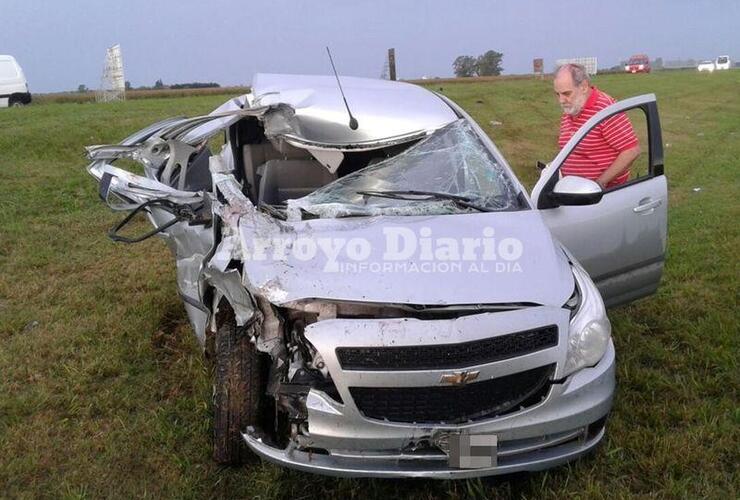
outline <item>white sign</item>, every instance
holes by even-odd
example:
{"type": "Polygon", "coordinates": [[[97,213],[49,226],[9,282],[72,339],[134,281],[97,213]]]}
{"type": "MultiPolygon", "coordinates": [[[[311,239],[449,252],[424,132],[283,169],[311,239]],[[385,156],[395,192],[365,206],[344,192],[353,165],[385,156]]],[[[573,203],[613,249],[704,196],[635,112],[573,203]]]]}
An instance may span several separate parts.
{"type": "Polygon", "coordinates": [[[574,58],[560,59],[556,60],[556,68],[565,64],[578,64],[583,66],[590,75],[595,75],[597,72],[597,57],[578,57],[574,58]]]}

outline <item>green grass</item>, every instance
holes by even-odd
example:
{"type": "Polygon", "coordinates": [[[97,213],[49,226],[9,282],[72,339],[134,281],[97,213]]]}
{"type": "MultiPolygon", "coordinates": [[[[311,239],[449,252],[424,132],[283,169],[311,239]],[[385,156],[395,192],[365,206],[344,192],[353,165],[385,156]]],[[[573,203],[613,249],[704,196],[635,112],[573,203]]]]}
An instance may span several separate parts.
{"type": "MultiPolygon", "coordinates": [[[[546,472],[498,479],[445,482],[413,480],[342,480],[303,474],[264,464],[245,469],[221,469],[210,461],[208,398],[210,391],[207,373],[176,292],[173,261],[161,240],[126,246],[110,242],[104,234],[117,218],[98,201],[95,184],[84,170],[83,145],[116,142],[133,131],[166,116],[207,112],[225,99],[222,95],[142,100],[111,104],[48,104],[0,111],[0,442],[0,497],[198,497],[327,498],[477,498],[648,497],[737,497],[740,432],[738,349],[738,248],[740,132],[740,70],[709,75],[686,72],[599,76],[594,83],[618,99],[650,91],[658,94],[670,191],[668,260],[662,286],[655,296],[610,313],[618,355],[618,390],[605,442],[592,457],[546,472]]],[[[491,136],[528,186],[537,178],[533,162],[554,157],[558,112],[548,80],[503,81],[442,85],[444,92],[466,108],[491,136]]]]}

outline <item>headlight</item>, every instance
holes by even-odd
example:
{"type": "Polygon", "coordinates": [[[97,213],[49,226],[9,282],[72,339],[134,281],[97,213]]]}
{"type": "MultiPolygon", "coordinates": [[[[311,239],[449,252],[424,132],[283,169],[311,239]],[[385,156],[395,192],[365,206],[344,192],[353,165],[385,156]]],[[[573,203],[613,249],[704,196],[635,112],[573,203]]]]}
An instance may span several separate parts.
{"type": "Polygon", "coordinates": [[[611,328],[602,299],[597,289],[588,275],[579,265],[574,263],[572,268],[579,294],[579,303],[575,309],[570,323],[567,356],[564,373],[567,376],[580,369],[594,365],[599,362],[605,353],[610,341],[611,328]]]}

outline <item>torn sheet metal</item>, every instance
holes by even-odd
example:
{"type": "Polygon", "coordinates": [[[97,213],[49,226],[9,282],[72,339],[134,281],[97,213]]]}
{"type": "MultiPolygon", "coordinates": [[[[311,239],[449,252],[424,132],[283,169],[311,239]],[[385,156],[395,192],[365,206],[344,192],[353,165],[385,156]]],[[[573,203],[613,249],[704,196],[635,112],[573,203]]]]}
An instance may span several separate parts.
{"type": "Polygon", "coordinates": [[[439,192],[467,197],[473,203],[492,210],[501,211],[519,208],[518,193],[505,171],[495,160],[466,121],[461,119],[441,129],[398,155],[345,176],[300,199],[288,201],[290,219],[295,219],[300,208],[320,217],[342,217],[350,215],[439,215],[465,211],[447,200],[430,201],[392,199],[363,195],[360,191],[402,191],[409,190],[439,192]]]}
{"type": "Polygon", "coordinates": [[[153,124],[132,134],[119,143],[122,145],[135,145],[144,142],[154,135],[162,129],[175,123],[185,121],[186,117],[172,117],[153,124]]]}
{"type": "Polygon", "coordinates": [[[225,272],[232,260],[239,260],[242,258],[241,245],[239,238],[236,234],[230,234],[227,236],[222,238],[216,250],[208,263],[208,268],[218,270],[216,271],[225,272]]]}
{"type": "Polygon", "coordinates": [[[252,87],[255,105],[268,106],[281,104],[286,106],[264,116],[266,136],[281,136],[294,145],[302,147],[335,147],[358,150],[382,147],[393,142],[406,142],[427,134],[457,119],[453,110],[431,92],[412,84],[350,77],[340,77],[349,107],[360,125],[355,131],[348,126],[349,118],[335,76],[286,75],[276,74],[258,74],[254,77],[252,87]]]}
{"type": "Polygon", "coordinates": [[[224,198],[224,204],[214,200],[214,211],[224,222],[226,226],[235,229],[238,225],[239,218],[244,214],[255,212],[255,208],[251,201],[242,193],[241,186],[230,173],[228,162],[223,159],[222,155],[210,157],[210,169],[215,189],[224,198]]]}
{"type": "Polygon", "coordinates": [[[189,162],[194,153],[196,153],[196,148],[185,143],[178,141],[171,140],[166,143],[169,150],[169,155],[166,163],[163,167],[159,176],[161,182],[171,186],[176,185],[178,190],[183,190],[186,184],[187,178],[186,172],[190,170],[189,162]]]}
{"type": "Polygon", "coordinates": [[[167,139],[176,139],[191,145],[199,144],[221,131],[227,128],[241,119],[248,116],[261,117],[271,108],[267,107],[254,107],[256,108],[237,109],[226,111],[214,111],[212,114],[190,118],[184,122],[175,124],[162,130],[158,135],[167,139]]]}
{"type": "Polygon", "coordinates": [[[335,173],[346,155],[342,151],[319,149],[313,148],[308,150],[316,160],[327,168],[331,173],[335,173]]]}
{"type": "Polygon", "coordinates": [[[95,161],[99,160],[123,158],[132,158],[135,152],[140,149],[140,145],[136,144],[130,145],[117,144],[113,145],[98,145],[86,146],[85,149],[88,159],[95,161]]]}
{"type": "Polygon", "coordinates": [[[188,204],[203,201],[203,194],[199,192],[183,191],[172,188],[152,179],[137,175],[102,161],[93,162],[88,168],[89,172],[99,181],[107,173],[112,175],[109,190],[126,198],[140,203],[153,198],[165,198],[175,202],[187,203],[188,204]]]}
{"type": "Polygon", "coordinates": [[[203,270],[202,275],[204,282],[213,287],[216,291],[213,301],[213,308],[214,312],[223,298],[225,298],[231,306],[234,312],[237,325],[242,326],[248,323],[254,317],[255,311],[255,305],[252,298],[242,285],[241,279],[239,271],[232,269],[225,272],[210,266],[203,270]]]}

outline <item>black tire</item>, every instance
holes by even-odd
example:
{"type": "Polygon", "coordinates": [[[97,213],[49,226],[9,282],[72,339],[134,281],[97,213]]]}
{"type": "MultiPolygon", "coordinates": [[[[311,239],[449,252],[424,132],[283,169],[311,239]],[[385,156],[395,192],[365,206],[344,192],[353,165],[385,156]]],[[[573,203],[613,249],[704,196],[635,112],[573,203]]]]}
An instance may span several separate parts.
{"type": "Polygon", "coordinates": [[[26,104],[20,99],[15,97],[10,97],[8,105],[10,106],[8,107],[22,107],[26,104]]]}
{"type": "Polygon", "coordinates": [[[217,463],[225,465],[238,465],[255,459],[244,442],[241,433],[249,425],[258,425],[260,418],[261,399],[264,388],[263,379],[263,359],[250,340],[257,323],[238,327],[232,309],[226,304],[221,304],[217,320],[218,328],[214,338],[213,375],[214,388],[213,399],[213,458],[217,463]]]}

